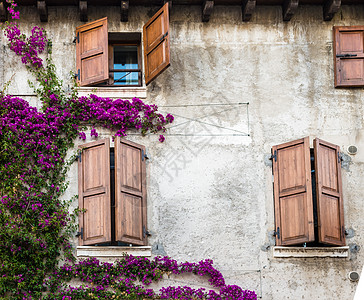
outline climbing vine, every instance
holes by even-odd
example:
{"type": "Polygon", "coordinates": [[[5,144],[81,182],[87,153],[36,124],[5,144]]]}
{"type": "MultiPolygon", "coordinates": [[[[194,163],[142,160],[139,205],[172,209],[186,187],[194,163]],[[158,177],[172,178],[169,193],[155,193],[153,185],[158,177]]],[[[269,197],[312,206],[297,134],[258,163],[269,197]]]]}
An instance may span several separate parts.
{"type": "Polygon", "coordinates": [[[129,130],[138,130],[141,134],[160,133],[159,141],[163,143],[166,126],[173,122],[173,116],[160,114],[156,105],[148,105],[137,98],[130,100],[113,100],[92,95],[88,97],[78,97],[76,85],[69,93],[64,91],[62,81],[57,77],[55,67],[52,61],[52,44],[43,28],[34,27],[28,37],[22,33],[16,21],[19,17],[14,0],[7,0],[9,13],[13,21],[4,23],[3,27],[9,48],[18,56],[35,79],[30,85],[35,91],[42,105],[41,109],[30,106],[28,102],[20,98],[6,94],[6,84],[0,94],[0,237],[2,244],[0,248],[0,298],[5,299],[202,299],[256,299],[256,293],[243,290],[239,287],[226,285],[222,274],[213,267],[211,260],[205,260],[198,263],[179,263],[167,257],[150,259],[126,256],[115,264],[101,263],[97,259],[92,259],[76,262],[70,242],[75,233],[75,224],[77,213],[70,213],[70,205],[74,199],[65,200],[63,196],[67,187],[66,174],[75,157],[66,160],[67,151],[74,147],[75,138],[86,140],[85,129],[91,128],[91,137],[98,138],[97,127],[109,128],[117,136],[126,136],[129,130]],[[163,288],[157,292],[147,288],[151,282],[160,280],[164,274],[180,274],[190,272],[201,276],[208,275],[210,283],[214,289],[209,291],[187,287],[171,287],[163,288]],[[70,283],[71,280],[81,282],[78,286],[70,283]],[[45,51],[45,62],[41,57],[45,51]]]}

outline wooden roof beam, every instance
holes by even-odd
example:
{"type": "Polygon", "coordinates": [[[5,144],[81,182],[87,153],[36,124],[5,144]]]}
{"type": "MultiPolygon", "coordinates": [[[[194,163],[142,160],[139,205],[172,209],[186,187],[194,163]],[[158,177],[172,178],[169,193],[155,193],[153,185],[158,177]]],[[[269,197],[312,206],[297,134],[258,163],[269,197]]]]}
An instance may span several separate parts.
{"type": "Polygon", "coordinates": [[[286,21],[290,21],[292,17],[296,12],[299,4],[299,0],[287,0],[284,2],[283,9],[283,20],[286,21]]]}
{"type": "Polygon", "coordinates": [[[208,22],[210,18],[210,16],[213,10],[214,5],[214,1],[204,1],[202,9],[202,22],[208,22]]]}
{"type": "Polygon", "coordinates": [[[7,19],[7,9],[5,4],[5,0],[0,0],[0,22],[5,22],[7,19]]]}
{"type": "Polygon", "coordinates": [[[341,6],[341,0],[327,0],[323,7],[323,17],[325,21],[330,21],[339,10],[341,6]]]}
{"type": "Polygon", "coordinates": [[[243,0],[242,11],[242,18],[244,22],[249,21],[250,21],[252,15],[255,9],[256,5],[256,0],[243,0]]]}
{"type": "Polygon", "coordinates": [[[87,22],[88,20],[88,5],[87,1],[82,1],[80,0],[79,3],[80,17],[80,21],[83,22],[87,22]]]}
{"type": "Polygon", "coordinates": [[[129,5],[129,0],[122,0],[121,3],[120,10],[121,8],[121,22],[128,22],[129,5]]]}
{"type": "Polygon", "coordinates": [[[48,20],[48,14],[47,5],[45,0],[41,1],[37,1],[37,7],[40,17],[40,21],[43,22],[47,22],[48,20]]]}

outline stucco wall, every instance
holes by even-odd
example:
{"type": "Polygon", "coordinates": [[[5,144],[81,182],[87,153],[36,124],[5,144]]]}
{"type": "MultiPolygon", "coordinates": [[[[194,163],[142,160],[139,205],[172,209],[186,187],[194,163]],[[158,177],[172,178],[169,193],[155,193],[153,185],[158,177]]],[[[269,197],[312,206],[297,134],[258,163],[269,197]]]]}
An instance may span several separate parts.
{"type": "MultiPolygon", "coordinates": [[[[196,261],[210,257],[226,277],[228,283],[255,290],[262,299],[353,299],[356,284],[347,278],[348,271],[360,271],[364,263],[363,247],[364,213],[364,191],[363,186],[364,166],[363,89],[335,89],[333,83],[332,25],[364,25],[364,5],[342,7],[331,22],[322,22],[322,7],[302,6],[290,22],[282,22],[281,7],[258,7],[250,22],[242,23],[240,7],[215,7],[209,23],[201,23],[201,7],[173,6],[170,17],[171,66],[147,88],[147,102],[157,104],[161,111],[175,114],[176,122],[169,131],[163,144],[159,143],[157,137],[132,135],[130,139],[146,145],[150,158],[148,162],[148,227],[152,234],[149,240],[154,255],[166,254],[178,260],[196,261]],[[355,156],[345,155],[347,162],[342,170],[345,225],[354,235],[346,240],[350,248],[349,258],[273,258],[272,253],[274,222],[272,172],[268,157],[272,146],[305,136],[318,137],[339,145],[346,155],[348,145],[356,145],[359,151],[355,156]]],[[[47,31],[54,44],[54,59],[65,86],[69,85],[69,71],[75,70],[75,45],[73,41],[75,27],[80,25],[77,9],[65,7],[49,7],[49,22],[41,24],[47,31]]],[[[23,95],[35,105],[39,105],[27,83],[28,75],[13,54],[3,46],[5,41],[1,38],[0,81],[5,82],[14,76],[8,92],[23,95]]],[[[104,9],[89,7],[89,21],[108,16],[110,31],[141,31],[144,23],[156,12],[156,8],[130,7],[128,23],[121,23],[119,12],[114,7],[104,9]]],[[[36,8],[21,8],[21,25],[28,30],[40,22],[36,8]]],[[[77,164],[69,172],[70,186],[65,199],[77,193],[77,164]]],[[[109,136],[108,132],[102,130],[102,136],[109,136]]]]}

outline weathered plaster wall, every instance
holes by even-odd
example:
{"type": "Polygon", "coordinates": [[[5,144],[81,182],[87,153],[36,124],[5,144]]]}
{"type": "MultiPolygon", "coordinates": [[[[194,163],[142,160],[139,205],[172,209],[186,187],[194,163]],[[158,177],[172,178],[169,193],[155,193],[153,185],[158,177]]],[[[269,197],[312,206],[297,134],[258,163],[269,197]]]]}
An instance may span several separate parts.
{"type": "MultiPolygon", "coordinates": [[[[135,134],[129,138],[147,146],[150,158],[148,162],[148,226],[152,234],[149,242],[155,255],[166,254],[180,261],[212,258],[229,283],[256,290],[261,299],[352,299],[357,284],[348,281],[347,274],[353,270],[360,271],[364,263],[363,246],[364,216],[364,190],[363,186],[364,166],[363,89],[333,89],[332,25],[364,25],[364,5],[350,7],[344,6],[331,22],[323,22],[321,8],[309,6],[300,7],[291,22],[282,22],[281,7],[257,7],[251,22],[241,23],[241,9],[237,7],[215,7],[209,23],[202,23],[200,7],[173,6],[170,17],[171,66],[147,88],[148,93],[147,102],[158,104],[162,112],[173,112],[176,116],[176,124],[171,128],[164,144],[159,143],[156,136],[141,137],[135,134]],[[355,233],[346,241],[352,250],[348,259],[338,258],[273,258],[271,249],[274,226],[272,171],[267,158],[272,146],[305,136],[318,137],[339,145],[344,153],[349,145],[357,145],[358,152],[342,170],[345,217],[345,227],[355,233]],[[195,104],[202,106],[169,107],[195,104]]],[[[70,70],[75,70],[75,46],[72,42],[75,27],[80,25],[76,8],[49,8],[49,22],[43,24],[53,41],[55,61],[66,88],[69,83],[68,76],[70,70]]],[[[130,7],[129,23],[120,23],[118,11],[114,8],[104,9],[89,7],[89,21],[109,16],[109,31],[141,31],[143,25],[157,8],[130,7]]],[[[9,93],[25,95],[35,104],[35,99],[26,82],[28,76],[12,53],[5,49],[0,70],[0,80],[7,81],[14,75],[15,80],[9,89],[9,93]]],[[[35,7],[22,9],[22,28],[29,28],[39,23],[35,7]]],[[[77,167],[75,163],[70,172],[70,187],[65,198],[77,194],[77,167]]],[[[109,136],[104,130],[102,136],[109,136]]]]}

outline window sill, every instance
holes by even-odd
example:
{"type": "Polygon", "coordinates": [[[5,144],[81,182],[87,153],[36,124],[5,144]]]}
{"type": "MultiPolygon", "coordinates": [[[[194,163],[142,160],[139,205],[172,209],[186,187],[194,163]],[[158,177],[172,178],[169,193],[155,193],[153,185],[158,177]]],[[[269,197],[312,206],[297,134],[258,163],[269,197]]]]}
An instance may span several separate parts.
{"type": "Polygon", "coordinates": [[[273,249],[273,258],[296,258],[303,257],[301,258],[318,257],[326,257],[343,258],[347,258],[349,253],[349,246],[339,247],[290,247],[274,246],[273,249]]]}
{"type": "Polygon", "coordinates": [[[144,257],[151,257],[151,247],[149,246],[132,247],[122,246],[77,246],[77,258],[83,258],[94,257],[98,258],[102,260],[115,260],[122,257],[126,255],[130,255],[144,257]]]}
{"type": "Polygon", "coordinates": [[[78,90],[78,95],[81,96],[89,96],[90,94],[94,94],[101,97],[119,99],[131,99],[135,97],[140,98],[144,98],[144,100],[147,96],[146,87],[79,87],[78,90]]]}

